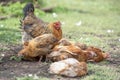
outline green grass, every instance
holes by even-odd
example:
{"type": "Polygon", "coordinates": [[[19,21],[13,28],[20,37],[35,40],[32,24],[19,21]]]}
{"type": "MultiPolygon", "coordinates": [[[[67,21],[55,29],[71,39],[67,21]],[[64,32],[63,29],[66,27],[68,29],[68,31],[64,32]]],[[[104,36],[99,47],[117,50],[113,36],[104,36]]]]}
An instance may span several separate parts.
{"type": "Polygon", "coordinates": [[[16,80],[50,80],[48,78],[38,77],[37,78],[33,76],[33,77],[26,76],[24,77],[17,77],[16,80]]]}
{"type": "Polygon", "coordinates": [[[119,80],[120,78],[119,76],[120,74],[119,72],[118,71],[117,73],[118,69],[116,69],[113,67],[108,66],[104,65],[100,65],[102,66],[95,64],[88,64],[88,68],[89,72],[88,76],[86,76],[82,79],[80,80],[119,80]]]}
{"type": "MultiPolygon", "coordinates": [[[[47,7],[48,6],[56,6],[56,9],[55,7],[54,12],[59,16],[56,18],[55,19],[52,15],[52,13],[45,13],[37,9],[36,8],[35,14],[42,19],[46,21],[50,22],[58,20],[65,23],[66,24],[62,25],[63,33],[64,37],[67,38],[68,38],[73,41],[77,41],[90,45],[96,46],[102,48],[104,47],[104,49],[102,50],[109,51],[111,48],[109,44],[112,44],[116,46],[116,47],[120,47],[120,41],[117,39],[120,39],[120,6],[119,4],[120,0],[114,1],[116,0],[47,0],[45,2],[47,7]],[[81,21],[81,25],[80,26],[76,26],[75,24],[80,21],[81,21]],[[106,32],[109,30],[113,30],[113,32],[111,33],[106,32]]],[[[16,14],[16,13],[20,15],[16,18],[8,18],[10,19],[0,21],[0,44],[20,44],[21,42],[21,35],[19,27],[19,20],[21,17],[22,16],[21,11],[24,5],[23,3],[20,7],[19,3],[17,3],[18,6],[13,5],[12,8],[10,6],[10,9],[14,8],[15,6],[17,10],[11,11],[4,11],[4,9],[6,9],[9,7],[4,7],[3,11],[4,12],[1,12],[0,11],[1,15],[6,15],[16,14]]],[[[82,78],[81,80],[118,80],[120,79],[119,75],[120,75],[118,71],[116,70],[120,70],[118,68],[105,65],[103,66],[92,64],[88,64],[88,69],[94,73],[92,73],[82,78]]]]}

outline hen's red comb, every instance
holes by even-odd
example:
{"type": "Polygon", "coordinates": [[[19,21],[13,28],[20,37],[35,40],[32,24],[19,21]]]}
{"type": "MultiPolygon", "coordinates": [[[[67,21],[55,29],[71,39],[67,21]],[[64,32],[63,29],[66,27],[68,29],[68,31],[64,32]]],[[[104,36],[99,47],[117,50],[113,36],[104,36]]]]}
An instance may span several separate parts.
{"type": "Polygon", "coordinates": [[[54,23],[57,25],[61,25],[61,22],[59,21],[54,23]]]}
{"type": "Polygon", "coordinates": [[[61,22],[59,20],[58,22],[54,22],[54,26],[57,30],[61,28],[61,22]]]}

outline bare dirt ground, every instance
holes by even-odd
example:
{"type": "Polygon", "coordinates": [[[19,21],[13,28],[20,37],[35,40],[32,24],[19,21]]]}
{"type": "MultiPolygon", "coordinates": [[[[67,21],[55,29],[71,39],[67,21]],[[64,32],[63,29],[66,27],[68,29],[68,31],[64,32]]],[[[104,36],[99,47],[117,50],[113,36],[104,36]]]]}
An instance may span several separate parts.
{"type": "MultiPolygon", "coordinates": [[[[42,77],[46,77],[52,80],[79,80],[80,78],[81,77],[74,78],[60,77],[62,76],[52,75],[48,73],[49,64],[51,63],[43,62],[39,63],[38,61],[25,61],[23,60],[19,62],[14,60],[10,60],[10,57],[14,55],[17,55],[17,52],[22,48],[21,45],[15,45],[17,46],[10,45],[12,46],[5,46],[7,47],[11,50],[5,50],[7,51],[1,50],[0,53],[5,54],[5,56],[3,58],[1,63],[0,64],[0,80],[13,80],[16,78],[14,77],[19,77],[24,76],[30,74],[35,74],[42,77]]],[[[106,61],[109,63],[105,64],[101,64],[104,65],[110,65],[108,66],[118,67],[120,64],[120,56],[119,54],[120,48],[116,48],[114,49],[115,48],[111,49],[110,54],[111,54],[111,58],[110,58],[106,61]]],[[[90,72],[91,73],[89,70],[88,72],[88,76],[90,72]]],[[[3,47],[2,45],[1,47],[3,47]]]]}
{"type": "Polygon", "coordinates": [[[46,77],[52,80],[67,80],[65,79],[69,80],[76,80],[79,78],[73,78],[71,79],[71,78],[56,76],[58,75],[52,75],[48,73],[49,64],[51,63],[41,62],[41,63],[37,61],[31,61],[33,62],[29,61],[25,61],[23,60],[19,62],[18,62],[14,60],[10,60],[10,57],[16,55],[17,55],[17,53],[22,47],[19,45],[15,46],[10,47],[10,50],[4,51],[0,51],[2,54],[5,54],[4,58],[3,58],[1,63],[0,64],[0,80],[13,80],[16,78],[14,77],[19,77],[24,76],[30,74],[35,74],[42,77],[46,77]]]}

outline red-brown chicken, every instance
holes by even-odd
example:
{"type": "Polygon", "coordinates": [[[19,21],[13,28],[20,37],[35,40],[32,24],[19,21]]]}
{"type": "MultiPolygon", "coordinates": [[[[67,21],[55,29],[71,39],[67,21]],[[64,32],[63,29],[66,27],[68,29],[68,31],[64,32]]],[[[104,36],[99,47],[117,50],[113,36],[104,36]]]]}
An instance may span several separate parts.
{"type": "Polygon", "coordinates": [[[87,60],[86,51],[81,50],[80,48],[74,45],[64,46],[58,46],[58,45],[54,47],[53,50],[48,56],[52,61],[58,61],[63,60],[69,58],[74,58],[78,60],[78,61],[82,61],[86,62],[87,60]]]}
{"type": "Polygon", "coordinates": [[[62,45],[56,45],[53,49],[53,53],[52,51],[49,55],[49,58],[53,61],[57,61],[69,58],[74,58],[78,60],[79,61],[86,61],[84,62],[91,61],[98,62],[103,60],[107,58],[109,54],[105,53],[101,50],[98,48],[88,46],[90,47],[85,46],[87,47],[83,47],[83,43],[82,45],[80,44],[77,45],[75,44],[76,45],[72,44],[71,45],[63,46],[65,45],[60,46],[62,45]]]}
{"type": "Polygon", "coordinates": [[[110,54],[106,53],[100,49],[92,46],[90,46],[84,51],[90,52],[86,55],[88,56],[88,61],[100,62],[101,61],[109,57],[109,55],[110,54]]]}

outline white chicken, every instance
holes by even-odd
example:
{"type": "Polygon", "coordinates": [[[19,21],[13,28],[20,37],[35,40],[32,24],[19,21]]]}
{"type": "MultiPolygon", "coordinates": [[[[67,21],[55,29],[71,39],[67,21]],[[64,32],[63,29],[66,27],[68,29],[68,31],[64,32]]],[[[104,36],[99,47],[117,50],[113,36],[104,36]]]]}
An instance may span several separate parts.
{"type": "Polygon", "coordinates": [[[73,58],[70,58],[63,60],[56,62],[55,62],[51,64],[49,69],[49,73],[54,74],[61,75],[69,77],[83,76],[83,75],[87,74],[87,64],[84,62],[80,62],[77,60],[73,58]]]}

